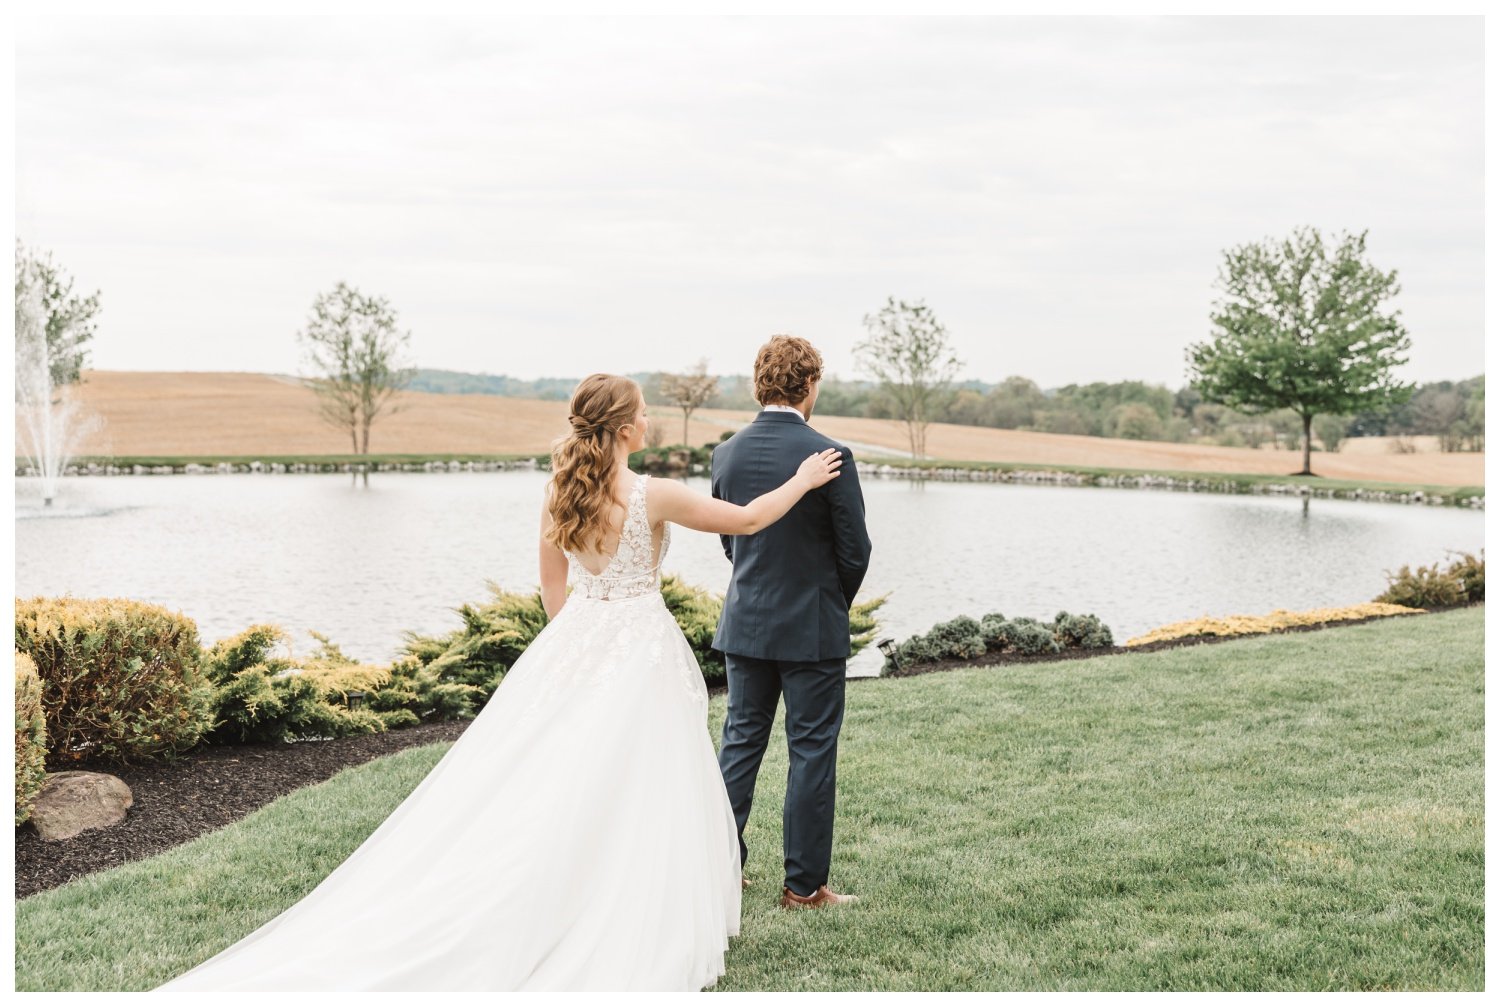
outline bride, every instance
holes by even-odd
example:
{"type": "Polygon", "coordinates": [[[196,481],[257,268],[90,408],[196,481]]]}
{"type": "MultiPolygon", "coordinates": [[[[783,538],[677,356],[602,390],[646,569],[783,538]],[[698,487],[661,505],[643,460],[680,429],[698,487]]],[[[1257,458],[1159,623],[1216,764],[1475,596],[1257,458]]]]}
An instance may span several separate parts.
{"type": "Polygon", "coordinates": [[[660,567],[672,523],[714,534],[751,534],[778,520],[808,491],[838,477],[838,451],[810,455],[787,483],[742,507],[628,470],[627,455],[644,447],[648,420],[640,388],[628,378],[597,373],[581,381],[571,398],[571,433],[553,446],[554,471],[542,509],[539,559],[543,603],[550,621],[506,674],[496,692],[425,778],[359,847],[306,896],[252,933],[157,989],[164,991],[355,991],[700,990],[723,975],[728,938],[738,934],[742,885],[736,825],[706,723],[707,693],[700,666],[660,594],[660,567]]]}

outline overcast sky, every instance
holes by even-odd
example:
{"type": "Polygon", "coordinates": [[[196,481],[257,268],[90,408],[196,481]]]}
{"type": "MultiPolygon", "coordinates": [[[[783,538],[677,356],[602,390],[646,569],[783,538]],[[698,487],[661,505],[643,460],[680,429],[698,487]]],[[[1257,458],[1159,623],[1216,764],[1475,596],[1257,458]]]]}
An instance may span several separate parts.
{"type": "Polygon", "coordinates": [[[1370,259],[1401,274],[1399,304],[1413,340],[1407,379],[1465,378],[1483,370],[1483,30],[1480,18],[672,18],[401,21],[345,18],[92,18],[16,23],[17,232],[25,243],[50,250],[84,288],[103,292],[91,363],[100,369],[300,371],[296,334],[316,293],[341,279],[393,302],[420,366],[536,377],[682,368],[705,356],[714,372],[748,372],[757,345],[778,330],[810,337],[836,376],[855,377],[852,348],[886,295],[925,300],[947,326],[970,378],[1028,375],[1046,387],[1104,379],[1184,383],[1184,346],[1203,337],[1222,249],[1310,224],[1329,232],[1369,229],[1370,259]]]}

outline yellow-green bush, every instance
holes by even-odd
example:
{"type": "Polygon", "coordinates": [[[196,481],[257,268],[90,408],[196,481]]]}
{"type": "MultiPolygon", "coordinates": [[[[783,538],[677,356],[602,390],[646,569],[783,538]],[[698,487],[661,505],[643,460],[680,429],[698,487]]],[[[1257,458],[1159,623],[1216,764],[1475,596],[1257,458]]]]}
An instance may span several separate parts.
{"type": "MultiPolygon", "coordinates": [[[[125,761],[130,757],[182,750],[201,740],[211,743],[273,742],[368,733],[425,721],[470,718],[489,699],[505,674],[548,622],[539,593],[507,593],[490,580],[490,601],[457,608],[463,626],[442,635],[406,634],[406,653],[386,667],[359,664],[318,633],[321,649],[306,659],[272,652],[289,641],[284,629],[260,623],[203,651],[191,620],[157,607],[118,598],[91,602],[41,598],[18,604],[17,646],[37,657],[54,754],[125,761]],[[350,692],[363,692],[363,703],[350,704],[350,692]],[[53,706],[60,711],[53,731],[53,706]],[[72,747],[58,749],[59,737],[72,747]]],[[[723,657],[710,647],[723,599],[670,576],[663,580],[663,599],[686,636],[709,683],[724,681],[723,657]]],[[[855,606],[851,613],[851,648],[856,653],[873,639],[881,597],[855,606]]]]}
{"type": "Polygon", "coordinates": [[[359,691],[369,695],[386,686],[392,676],[387,668],[360,664],[342,654],[327,638],[316,634],[323,645],[312,657],[301,659],[271,654],[272,649],[289,641],[284,629],[263,623],[215,644],[204,656],[203,670],[215,687],[215,725],[205,740],[214,743],[273,742],[373,733],[417,719],[407,711],[380,712],[368,705],[350,706],[349,693],[359,691]]]}
{"type": "Polygon", "coordinates": [[[1350,606],[1293,611],[1279,609],[1265,615],[1236,615],[1221,617],[1206,617],[1169,624],[1126,641],[1126,647],[1198,636],[1228,637],[1268,633],[1292,627],[1368,618],[1416,614],[1423,610],[1395,604],[1374,602],[1350,606]]]}
{"type": "Polygon", "coordinates": [[[178,611],[125,598],[84,599],[69,597],[16,599],[16,648],[33,659],[42,685],[42,704],[49,749],[53,763],[88,759],[122,764],[174,755],[195,745],[212,724],[214,688],[200,670],[200,645],[196,623],[178,611]]]}
{"type": "Polygon", "coordinates": [[[1458,578],[1464,586],[1466,600],[1470,602],[1484,601],[1485,564],[1483,548],[1477,557],[1470,553],[1458,553],[1458,558],[1449,567],[1449,573],[1458,578]]]}
{"type": "Polygon", "coordinates": [[[878,630],[878,623],[876,612],[883,606],[889,595],[881,595],[865,602],[857,603],[851,606],[849,613],[851,640],[851,658],[862,650],[872,642],[878,630]]]}
{"type": "Polygon", "coordinates": [[[42,705],[42,688],[35,664],[27,654],[17,652],[15,672],[15,824],[20,825],[29,819],[35,797],[45,783],[46,733],[42,705]]]}
{"type": "MultiPolygon", "coordinates": [[[[723,604],[723,597],[684,582],[674,574],[662,577],[662,590],[665,604],[674,617],[693,650],[707,682],[712,685],[724,683],[727,674],[722,653],[711,648],[723,604]]],[[[876,611],[885,603],[886,595],[852,606],[850,611],[851,657],[872,642],[877,628],[876,611]]]]}
{"type": "Polygon", "coordinates": [[[482,604],[464,603],[455,610],[463,625],[444,634],[424,635],[407,631],[406,654],[391,666],[397,681],[421,696],[418,712],[423,720],[469,717],[491,696],[505,674],[548,622],[539,591],[524,594],[506,591],[491,579],[486,581],[492,597],[482,604]]]}
{"type": "Polygon", "coordinates": [[[1387,573],[1388,587],[1375,601],[1412,607],[1439,608],[1484,600],[1484,561],[1482,549],[1478,558],[1468,553],[1462,553],[1445,569],[1440,569],[1438,565],[1420,566],[1414,570],[1404,564],[1396,574],[1387,573]]]}
{"type": "MultiPolygon", "coordinates": [[[[448,633],[432,636],[407,633],[407,654],[392,664],[393,684],[374,697],[377,706],[406,703],[424,720],[468,717],[491,696],[505,673],[548,622],[539,592],[524,594],[505,591],[492,581],[486,581],[493,597],[485,604],[460,606],[457,611],[464,625],[448,633]]],[[[711,648],[723,597],[686,583],[673,574],[662,577],[663,600],[688,641],[709,684],[722,684],[726,675],[722,655],[711,648]]],[[[851,657],[870,643],[877,629],[876,612],[887,600],[883,596],[856,605],[850,610],[851,657]]]]}
{"type": "Polygon", "coordinates": [[[674,617],[697,658],[706,682],[713,684],[725,682],[727,675],[723,655],[711,647],[722,605],[722,599],[701,588],[688,584],[676,575],[665,575],[662,579],[662,590],[665,604],[674,617]]]}

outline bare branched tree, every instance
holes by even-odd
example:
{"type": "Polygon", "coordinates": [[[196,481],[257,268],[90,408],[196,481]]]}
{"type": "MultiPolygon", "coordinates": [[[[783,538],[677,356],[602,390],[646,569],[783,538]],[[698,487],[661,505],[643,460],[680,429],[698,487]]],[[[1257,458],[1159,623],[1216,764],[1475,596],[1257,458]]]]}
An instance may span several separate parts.
{"type": "Polygon", "coordinates": [[[328,293],[317,295],[306,328],[298,334],[314,374],[310,381],[319,398],[321,418],[340,430],[348,430],[354,454],[369,454],[369,429],[377,416],[402,410],[390,401],[412,378],[416,369],[398,364],[395,356],[409,343],[410,333],[397,331],[395,313],[384,298],[366,296],[341,281],[328,293]]]}
{"type": "Polygon", "coordinates": [[[921,301],[912,304],[889,297],[887,303],[879,312],[864,319],[869,336],[854,348],[860,369],[880,383],[883,394],[890,400],[895,416],[906,424],[912,456],[918,459],[926,456],[926,429],[948,397],[951,384],[961,364],[952,351],[945,328],[921,301]]]}
{"type": "Polygon", "coordinates": [[[689,422],[691,414],[712,399],[718,388],[717,378],[707,373],[707,360],[701,360],[694,368],[685,374],[663,374],[660,385],[660,392],[670,403],[684,412],[684,435],[682,443],[687,446],[689,439],[689,422]]]}

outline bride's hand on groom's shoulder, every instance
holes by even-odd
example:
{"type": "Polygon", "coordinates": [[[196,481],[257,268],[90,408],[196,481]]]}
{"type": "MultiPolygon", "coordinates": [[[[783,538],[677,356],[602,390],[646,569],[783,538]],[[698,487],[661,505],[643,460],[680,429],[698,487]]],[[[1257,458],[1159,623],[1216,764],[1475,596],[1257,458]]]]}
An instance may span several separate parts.
{"type": "Polygon", "coordinates": [[[667,521],[696,530],[727,535],[752,535],[778,520],[806,493],[835,479],[843,462],[841,448],[831,448],[809,456],[792,476],[775,490],[764,493],[742,506],[704,495],[671,479],[653,480],[647,485],[647,510],[649,522],[667,521]]]}
{"type": "Polygon", "coordinates": [[[798,475],[805,483],[809,490],[822,486],[838,476],[843,459],[839,448],[833,447],[811,455],[799,466],[798,475]]]}

